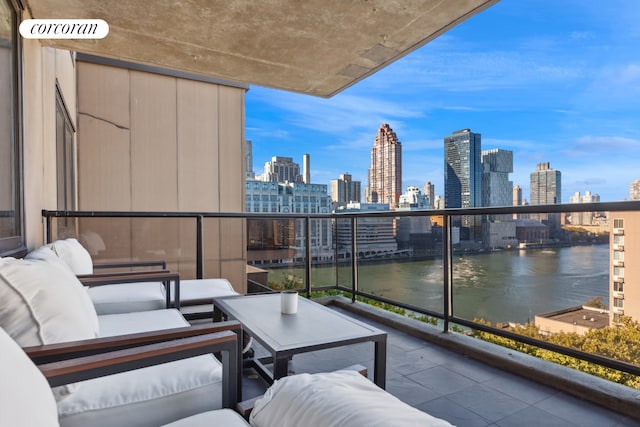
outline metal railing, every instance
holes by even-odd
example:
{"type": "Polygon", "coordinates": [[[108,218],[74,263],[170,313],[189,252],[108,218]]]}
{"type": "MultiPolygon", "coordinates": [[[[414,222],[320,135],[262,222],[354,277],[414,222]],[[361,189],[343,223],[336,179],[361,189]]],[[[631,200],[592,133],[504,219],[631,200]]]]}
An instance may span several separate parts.
{"type": "MultiPolygon", "coordinates": [[[[452,237],[455,223],[460,217],[469,216],[483,217],[501,215],[555,214],[585,212],[640,212],[640,201],[570,204],[479,208],[469,208],[434,210],[354,212],[323,214],[223,213],[201,212],[145,212],[41,211],[45,221],[46,241],[61,237],[55,228],[54,219],[71,218],[80,220],[84,218],[105,219],[113,218],[140,219],[180,219],[192,221],[195,235],[195,263],[196,278],[204,278],[205,250],[208,243],[203,232],[204,222],[210,219],[276,220],[302,221],[304,233],[304,291],[308,295],[315,290],[335,289],[350,293],[354,302],[358,296],[389,304],[424,315],[443,320],[443,332],[448,332],[453,324],[485,332],[569,356],[634,375],[640,375],[640,366],[532,338],[499,328],[469,320],[454,314],[453,269],[454,244],[452,237]],[[366,219],[379,218],[405,218],[410,217],[442,217],[442,258],[443,278],[442,289],[443,299],[441,312],[416,305],[391,299],[362,290],[359,285],[358,223],[366,219]],[[315,220],[330,220],[334,225],[339,221],[349,220],[350,234],[350,256],[347,261],[351,271],[350,286],[340,285],[337,270],[334,283],[313,286],[311,272],[314,265],[311,255],[311,222],[315,220]]],[[[334,266],[338,264],[338,245],[335,244],[334,266]]],[[[336,230],[335,226],[332,232],[335,240],[336,230]]]]}

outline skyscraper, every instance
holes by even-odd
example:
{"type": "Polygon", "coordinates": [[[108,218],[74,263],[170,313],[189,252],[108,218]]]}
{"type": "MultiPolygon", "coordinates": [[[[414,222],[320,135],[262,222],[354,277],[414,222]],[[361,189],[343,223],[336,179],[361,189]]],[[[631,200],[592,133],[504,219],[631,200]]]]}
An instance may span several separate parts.
{"type": "Polygon", "coordinates": [[[640,179],[636,179],[630,184],[629,199],[632,200],[640,200],[640,179]]]}
{"type": "Polygon", "coordinates": [[[482,202],[481,195],[482,177],[481,154],[481,134],[472,132],[468,129],[456,131],[453,134],[444,138],[445,178],[445,208],[476,207],[480,207],[482,202]]]}
{"type": "MultiPolygon", "coordinates": [[[[530,174],[530,204],[534,205],[557,204],[561,204],[561,172],[551,168],[548,161],[543,163],[538,163],[535,171],[530,174]]],[[[549,238],[557,238],[560,231],[560,213],[541,213],[539,214],[531,214],[531,219],[536,219],[549,226],[549,238]]]]}
{"type": "MultiPolygon", "coordinates": [[[[444,137],[445,181],[445,208],[457,208],[478,207],[482,206],[482,198],[481,134],[472,132],[468,129],[454,131],[452,135],[444,137]]],[[[454,225],[461,226],[461,240],[475,241],[481,238],[480,218],[475,216],[462,216],[458,222],[454,219],[454,225]]]]}
{"type": "Polygon", "coordinates": [[[371,164],[368,175],[368,186],[366,190],[366,201],[369,203],[387,203],[391,206],[396,205],[402,193],[402,149],[401,144],[395,133],[388,124],[382,124],[379,129],[374,141],[374,145],[371,151],[371,164]]]}
{"type": "Polygon", "coordinates": [[[543,163],[538,163],[535,171],[530,174],[530,205],[553,204],[561,204],[561,172],[551,168],[549,162],[545,162],[543,163]]]}
{"type": "Polygon", "coordinates": [[[513,183],[509,179],[509,173],[513,173],[513,152],[509,150],[495,149],[490,150],[485,150],[481,152],[483,169],[482,176],[482,206],[511,206],[513,202],[513,183]]]}
{"type": "Polygon", "coordinates": [[[265,163],[264,169],[264,173],[261,177],[261,180],[267,182],[294,182],[299,183],[303,182],[303,178],[300,172],[300,167],[298,163],[293,162],[293,158],[290,157],[274,156],[271,161],[265,163]]]}
{"type": "Polygon", "coordinates": [[[331,180],[330,184],[331,186],[331,196],[332,202],[336,203],[339,206],[346,206],[347,203],[352,202],[361,202],[361,181],[352,181],[352,176],[349,174],[341,174],[339,179],[331,180]]]}
{"type": "Polygon", "coordinates": [[[429,201],[429,207],[433,209],[435,208],[435,185],[428,181],[424,184],[423,194],[428,197],[429,201]]]}

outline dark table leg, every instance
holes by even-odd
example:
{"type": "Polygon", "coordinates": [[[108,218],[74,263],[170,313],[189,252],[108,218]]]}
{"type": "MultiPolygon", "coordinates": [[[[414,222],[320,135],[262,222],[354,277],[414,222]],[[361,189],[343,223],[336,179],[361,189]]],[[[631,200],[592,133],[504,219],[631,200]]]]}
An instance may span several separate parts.
{"type": "Polygon", "coordinates": [[[387,339],[386,335],[381,338],[375,341],[374,371],[374,383],[383,389],[387,388],[386,387],[386,361],[387,343],[387,339]]]}
{"type": "Polygon", "coordinates": [[[287,356],[283,357],[275,355],[274,354],[273,376],[275,381],[276,380],[283,377],[286,377],[288,374],[288,365],[289,357],[287,356]]]}

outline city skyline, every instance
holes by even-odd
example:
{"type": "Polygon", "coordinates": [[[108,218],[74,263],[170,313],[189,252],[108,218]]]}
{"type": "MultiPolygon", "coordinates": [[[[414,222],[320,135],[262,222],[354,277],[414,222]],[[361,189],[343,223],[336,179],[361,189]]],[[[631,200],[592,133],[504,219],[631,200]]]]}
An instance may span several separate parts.
{"type": "Polygon", "coordinates": [[[300,163],[305,152],[311,155],[311,182],[325,184],[345,173],[352,175],[354,181],[366,183],[372,145],[378,128],[383,123],[389,123],[403,145],[403,193],[409,185],[422,188],[428,180],[435,185],[435,195],[444,195],[444,137],[456,130],[467,128],[482,135],[482,149],[506,149],[514,152],[514,171],[510,176],[513,184],[522,187],[524,200],[530,197],[529,175],[540,162],[550,162],[551,167],[563,173],[562,203],[567,203],[575,192],[598,194],[603,202],[629,199],[629,185],[640,176],[636,163],[640,155],[640,50],[636,47],[640,41],[640,29],[635,28],[640,9],[633,1],[618,0],[602,4],[590,2],[513,1],[503,0],[395,63],[330,99],[319,98],[252,86],[246,96],[246,138],[253,141],[254,169],[259,170],[272,156],[288,156],[300,163]]]}

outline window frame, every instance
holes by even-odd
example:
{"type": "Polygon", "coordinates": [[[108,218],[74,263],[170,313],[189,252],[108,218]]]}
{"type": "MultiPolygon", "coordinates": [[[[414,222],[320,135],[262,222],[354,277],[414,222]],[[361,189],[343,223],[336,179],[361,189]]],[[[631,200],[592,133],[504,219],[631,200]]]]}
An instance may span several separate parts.
{"type": "Polygon", "coordinates": [[[23,150],[23,66],[22,62],[23,56],[22,40],[19,34],[18,26],[22,19],[22,9],[16,0],[0,0],[5,1],[9,9],[13,11],[11,58],[13,62],[12,73],[12,107],[14,112],[13,119],[13,160],[12,164],[14,177],[14,204],[16,225],[15,229],[16,235],[12,236],[0,236],[0,256],[20,256],[25,254],[27,250],[26,245],[24,209],[23,150]]]}

